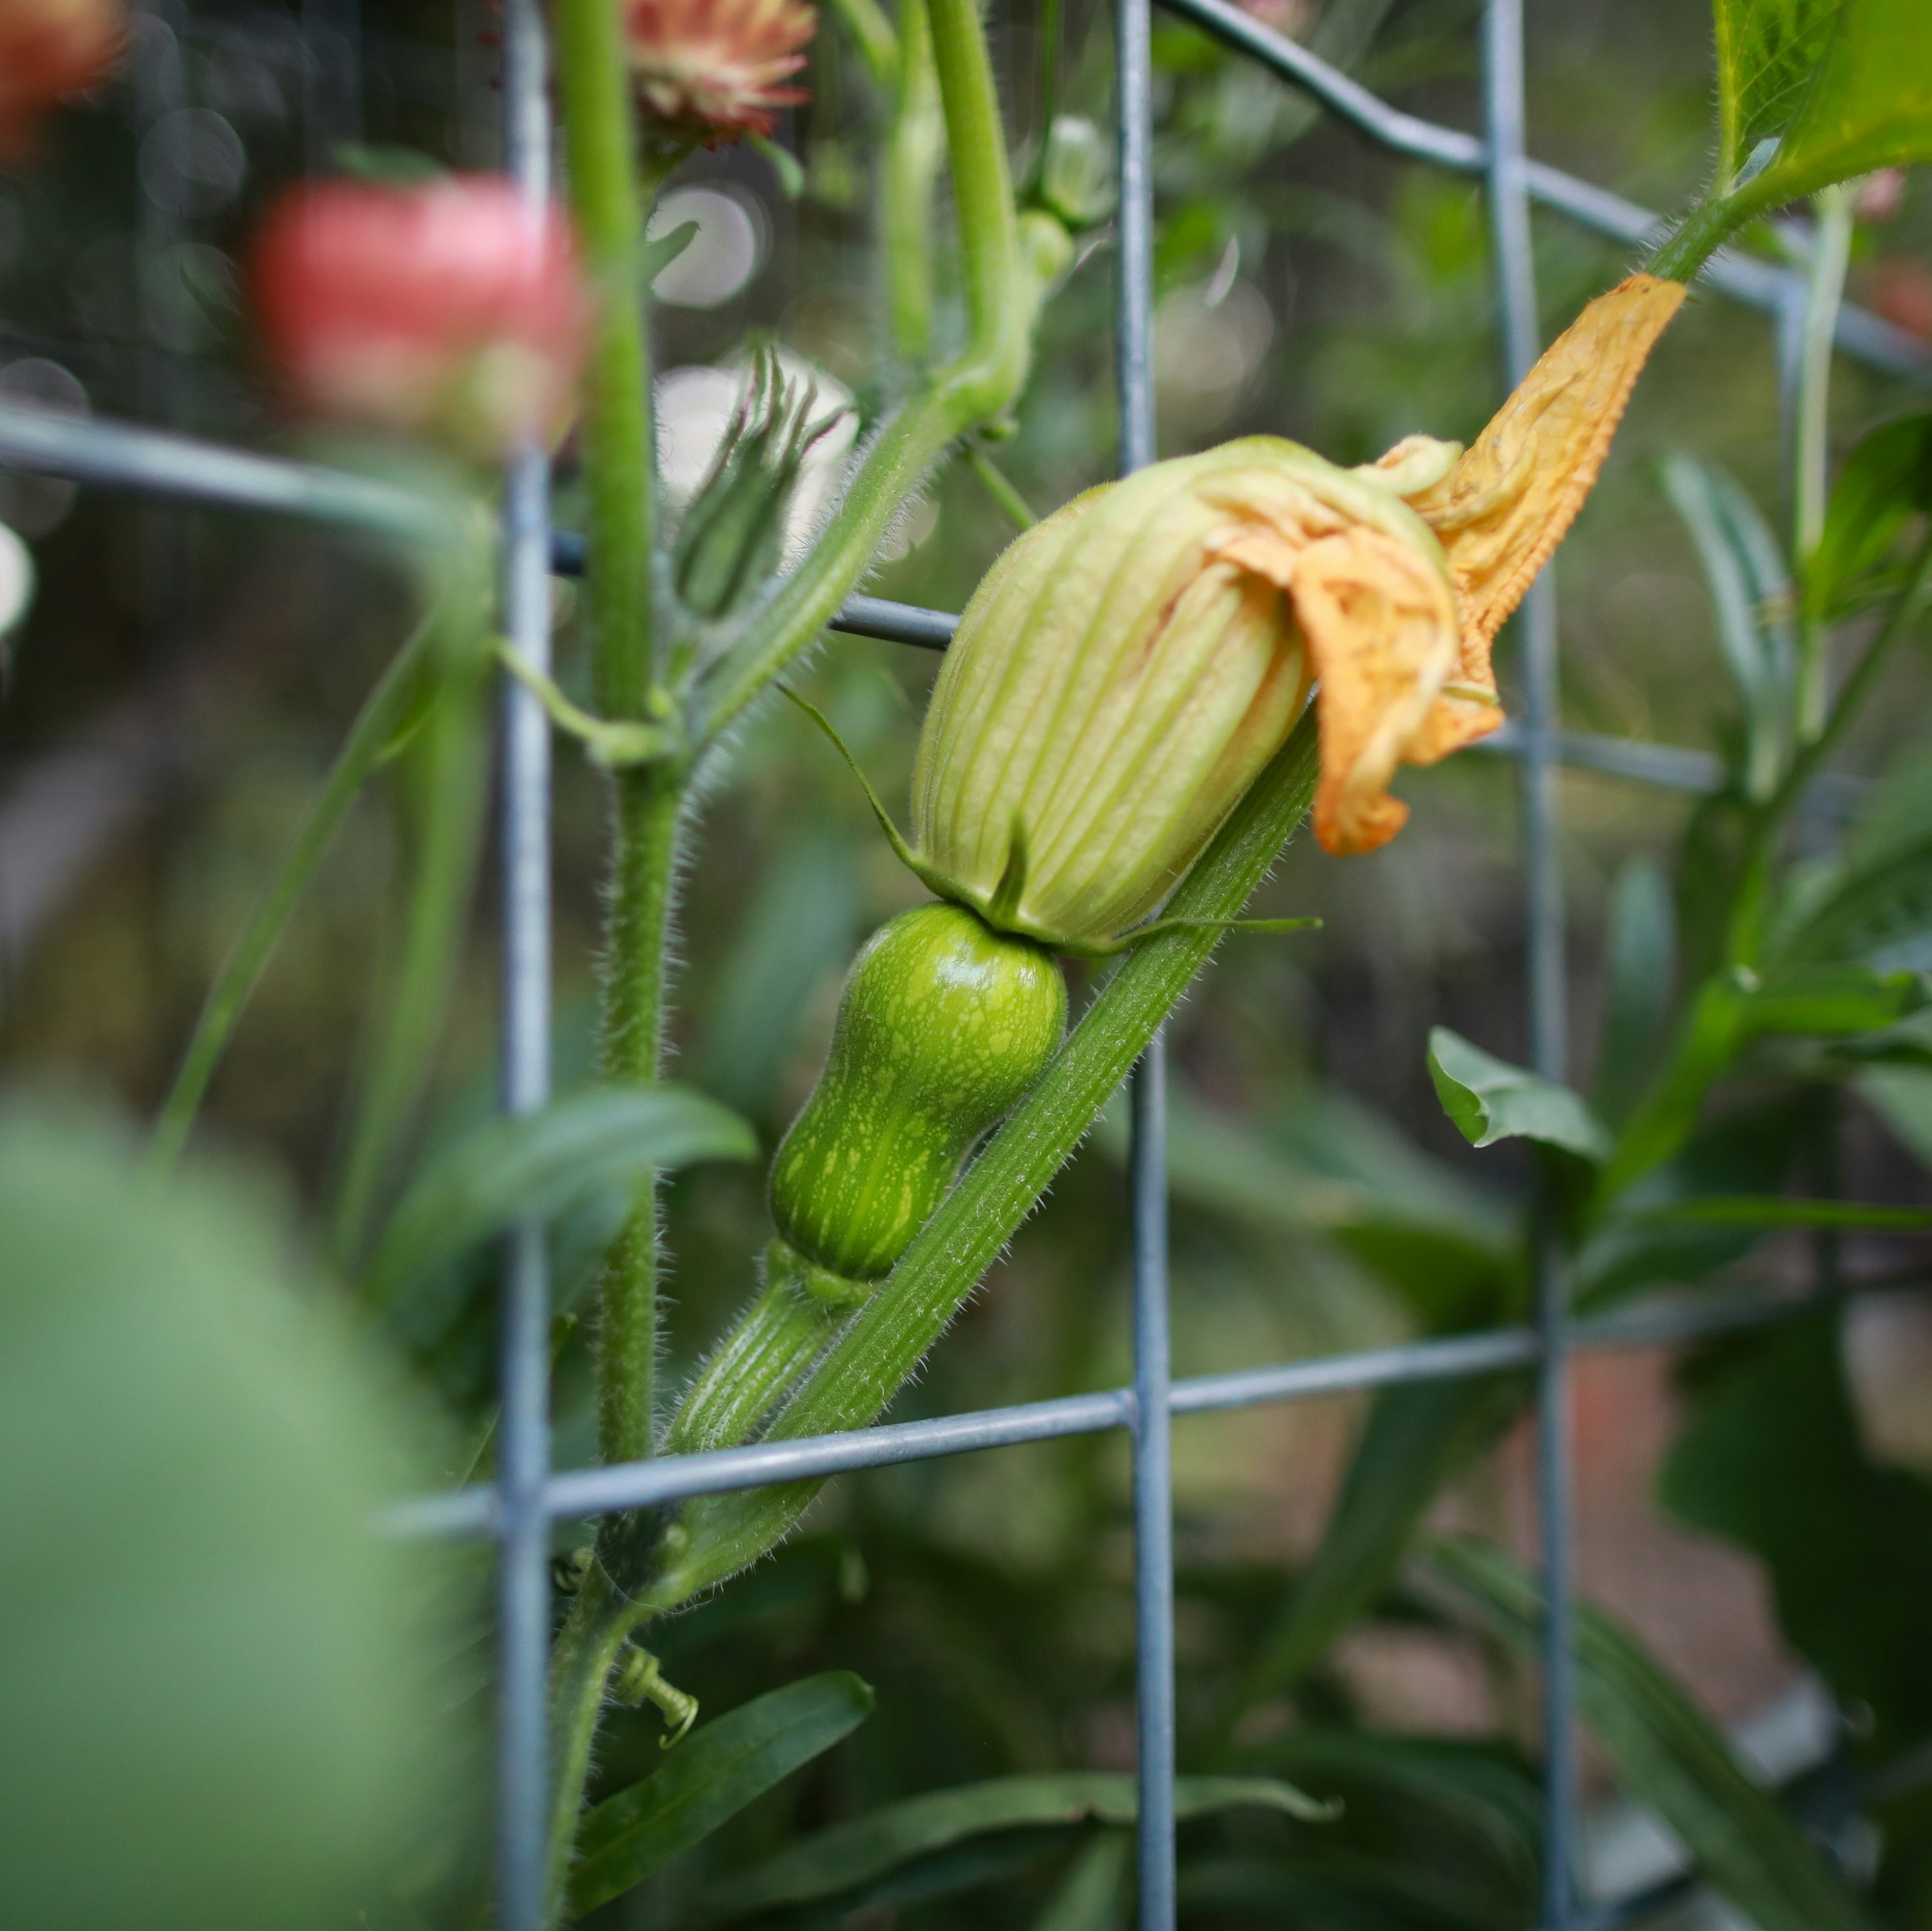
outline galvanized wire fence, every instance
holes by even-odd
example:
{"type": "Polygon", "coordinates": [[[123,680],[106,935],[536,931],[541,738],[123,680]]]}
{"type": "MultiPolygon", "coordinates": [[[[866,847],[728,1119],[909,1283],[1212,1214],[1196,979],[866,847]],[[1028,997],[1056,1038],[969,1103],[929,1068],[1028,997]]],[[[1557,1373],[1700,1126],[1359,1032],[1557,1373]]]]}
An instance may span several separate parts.
{"type": "MultiPolygon", "coordinates": [[[[1653,1346],[1777,1318],[1804,1299],[1769,1290],[1705,1298],[1697,1304],[1572,1322],[1554,1241],[1541,1242],[1531,1325],[1175,1381],[1169,1373],[1164,1049],[1158,1037],[1133,1077],[1131,1171],[1134,1373],[1131,1387],[856,1432],[561,1472],[550,1468],[547,1289],[543,1228],[520,1228],[509,1242],[503,1279],[498,1476],[493,1485],[420,1500],[398,1517],[415,1533],[492,1535],[499,1549],[500,1698],[497,1744],[500,1921],[506,1931],[537,1931],[542,1919],[548,1775],[545,1736],[552,1525],[707,1495],[1110,1430],[1130,1435],[1137,1550],[1140,1931],[1170,1931],[1175,1921],[1174,1611],[1169,1437],[1171,1417],[1527,1368],[1538,1379],[1540,1539],[1546,1603],[1542,1669],[1546,1802],[1544,1931],[1619,1923],[1645,1900],[1585,1908],[1577,1898],[1576,1695],[1568,1636],[1574,1542],[1566,1387],[1578,1350],[1653,1346]]],[[[1523,0],[1486,0],[1482,30],[1484,131],[1464,133],[1399,111],[1228,0],[1162,0],[1163,6],[1306,93],[1381,147],[1482,179],[1487,192],[1504,386],[1522,376],[1538,351],[1530,216],[1537,203],[1616,241],[1638,243],[1661,225],[1651,212],[1528,158],[1524,151],[1523,0]]],[[[1566,763],[1692,793],[1718,787],[1717,761],[1682,749],[1567,732],[1558,728],[1556,606],[1546,571],[1520,615],[1513,724],[1484,748],[1516,757],[1521,774],[1532,1062],[1547,1078],[1563,1077],[1566,976],[1555,778],[1566,763]]],[[[412,498],[372,481],[143,428],[51,416],[0,403],[0,465],[156,497],[394,530],[429,514],[412,498]]],[[[551,765],[548,720],[524,685],[506,679],[501,695],[502,1106],[510,1113],[539,1110],[549,1097],[551,765]]],[[[1154,460],[1152,105],[1150,0],[1116,0],[1118,211],[1117,359],[1121,472],[1154,460]]],[[[503,500],[502,629],[528,665],[550,664],[551,576],[582,569],[581,542],[551,527],[547,460],[533,448],[511,463],[503,500]]],[[[549,196],[553,145],[540,0],[508,0],[504,19],[505,158],[534,212],[549,196]]],[[[1788,413],[1803,287],[1800,273],[1723,254],[1706,271],[1707,286],[1768,314],[1777,330],[1788,413]]],[[[953,629],[949,615],[855,595],[832,627],[888,641],[943,650],[953,629]]],[[[1879,368],[1924,375],[1929,366],[1918,345],[1876,317],[1847,306],[1836,324],[1839,349],[1879,368]]],[[[357,43],[353,0],[303,0],[304,27],[340,52],[357,43]]],[[[315,119],[353,130],[355,93],[321,79],[315,119]]]]}

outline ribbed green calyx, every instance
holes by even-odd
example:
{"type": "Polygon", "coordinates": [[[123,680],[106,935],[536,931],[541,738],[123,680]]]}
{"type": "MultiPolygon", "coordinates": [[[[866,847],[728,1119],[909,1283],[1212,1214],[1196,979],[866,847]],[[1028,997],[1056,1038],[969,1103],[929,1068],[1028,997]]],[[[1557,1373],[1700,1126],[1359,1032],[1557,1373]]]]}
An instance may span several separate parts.
{"type": "Polygon", "coordinates": [[[1066,988],[1055,960],[1038,944],[997,933],[964,907],[936,904],[899,915],[876,934],[856,960],[842,999],[827,1066],[817,1087],[779,1147],[771,1170],[770,1203],[780,1237],[807,1261],[854,1284],[881,1279],[943,1196],[975,1143],[1022,1097],[1059,1043],[1066,1021],[1066,988]]]}
{"type": "Polygon", "coordinates": [[[1079,497],[1014,543],[995,563],[968,606],[937,683],[922,733],[914,783],[914,853],[935,888],[1007,929],[1073,951],[1105,948],[1159,905],[1286,735],[1308,695],[1310,663],[1288,592],[1298,555],[1342,530],[1377,530],[1445,572],[1435,539],[1384,477],[1346,471],[1282,439],[1255,437],[1152,467],[1079,497]]]}

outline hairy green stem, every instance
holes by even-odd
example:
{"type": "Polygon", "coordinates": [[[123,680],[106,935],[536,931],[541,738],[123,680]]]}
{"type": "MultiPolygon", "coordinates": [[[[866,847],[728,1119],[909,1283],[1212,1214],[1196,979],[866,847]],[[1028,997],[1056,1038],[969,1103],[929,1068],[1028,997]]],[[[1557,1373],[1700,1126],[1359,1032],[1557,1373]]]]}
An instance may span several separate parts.
{"type": "MultiPolygon", "coordinates": [[[[680,774],[673,766],[657,763],[618,772],[613,781],[613,863],[606,939],[601,1061],[603,1077],[616,1083],[649,1083],[658,1076],[666,988],[667,939],[675,884],[676,849],[683,803],[680,774]]],[[[600,1454],[607,1463],[647,1459],[654,1451],[658,1310],[657,1175],[648,1170],[635,1182],[633,1213],[606,1254],[601,1285],[598,1340],[600,1454]]]]}
{"type": "Polygon", "coordinates": [[[881,230],[891,343],[898,360],[912,367],[922,366],[931,353],[933,313],[933,233],[935,189],[945,132],[926,0],[902,0],[898,81],[881,182],[881,230]]]}
{"type": "Polygon", "coordinates": [[[956,436],[1009,406],[1025,380],[1035,305],[1034,284],[1022,260],[998,102],[974,0],[926,0],[945,120],[967,294],[968,337],[964,350],[885,421],[833,520],[806,561],[788,578],[758,629],[722,658],[699,701],[696,735],[700,743],[714,742],[795,657],[811,645],[870,563],[879,542],[933,461],[956,436]]]}
{"type": "MultiPolygon", "coordinates": [[[[1806,291],[1797,399],[1793,502],[1794,555],[1801,581],[1809,569],[1824,528],[1828,487],[1829,402],[1835,332],[1843,299],[1853,229],[1853,196],[1843,185],[1824,189],[1814,198],[1817,217],[1806,291]]],[[[1798,613],[1795,737],[1799,745],[1809,744],[1823,730],[1829,703],[1827,627],[1807,601],[1798,613]]]]}
{"type": "Polygon", "coordinates": [[[592,1745],[610,1675],[627,1640],[646,1613],[640,1606],[623,1599],[594,1563],[585,1574],[554,1648],[551,1672],[550,1741],[552,1802],[546,1874],[545,1925],[554,1927],[562,1921],[592,1745]]]}
{"type": "Polygon", "coordinates": [[[1741,214],[1733,198],[1715,195],[1699,203],[1657,247],[1645,266],[1647,272],[1659,279],[1687,283],[1693,282],[1711,255],[1724,244],[1737,228],[1758,212],[1754,208],[1741,214]]]}
{"type": "MultiPolygon", "coordinates": [[[[770,1431],[771,1438],[793,1438],[857,1428],[871,1423],[917,1366],[1038,1200],[1219,941],[1218,930],[1184,928],[1147,942],[1125,958],[1042,1075],[914,1239],[894,1270],[814,1367],[770,1431]]],[[[1311,710],[1224,824],[1171,902],[1174,918],[1208,921],[1232,918],[1264,877],[1307,809],[1318,771],[1315,729],[1311,710]]],[[[648,1593],[653,1607],[670,1608],[757,1558],[781,1540],[821,1484],[810,1482],[693,1503],[664,1537],[663,1570],[648,1593]]]]}
{"type": "Polygon", "coordinates": [[[964,449],[969,466],[992,500],[1018,532],[1023,533],[1038,523],[1039,518],[1011,481],[975,439],[968,439],[964,449]]]}
{"type": "Polygon", "coordinates": [[[425,682],[424,658],[441,619],[428,617],[394,657],[360,711],[319,794],[299,828],[265,898],[229,956],[209,992],[153,1131],[147,1158],[151,1169],[164,1171],[176,1161],[204,1096],[241,1017],[305,891],[350,808],[372,774],[390,757],[422,706],[425,682]]]}

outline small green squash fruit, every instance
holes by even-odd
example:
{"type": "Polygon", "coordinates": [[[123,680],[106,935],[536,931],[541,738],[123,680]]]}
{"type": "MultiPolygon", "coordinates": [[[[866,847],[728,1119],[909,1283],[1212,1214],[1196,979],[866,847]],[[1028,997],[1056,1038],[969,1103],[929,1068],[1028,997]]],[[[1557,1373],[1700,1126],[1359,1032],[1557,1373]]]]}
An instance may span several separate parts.
{"type": "Polygon", "coordinates": [[[770,1208],[780,1236],[807,1261],[853,1282],[881,1279],[939,1203],[977,1141],[1011,1109],[1044,1068],[1064,1034],[1067,988],[1055,958],[1036,943],[995,932],[970,910],[941,903],[904,913],[881,928],[859,955],[846,983],[825,1071],[774,1157],[770,1208]]]}

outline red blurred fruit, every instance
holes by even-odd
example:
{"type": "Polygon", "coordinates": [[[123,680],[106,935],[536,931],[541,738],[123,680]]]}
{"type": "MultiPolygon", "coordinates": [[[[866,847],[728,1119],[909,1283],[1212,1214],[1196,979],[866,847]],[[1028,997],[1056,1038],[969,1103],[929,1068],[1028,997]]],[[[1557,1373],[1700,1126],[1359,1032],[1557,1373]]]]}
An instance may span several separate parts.
{"type": "Polygon", "coordinates": [[[816,13],[800,0],[630,0],[625,18],[629,58],[646,108],[659,122],[710,147],[750,134],[770,137],[778,110],[807,100],[805,89],[781,84],[806,64],[803,49],[816,31],[816,13]]]}
{"type": "Polygon", "coordinates": [[[405,188],[337,180],[291,190],[269,217],[254,262],[256,302],[270,360],[299,406],[312,414],[439,439],[479,459],[499,458],[526,437],[555,437],[566,426],[589,327],[589,301],[566,219],[555,209],[534,220],[514,186],[502,177],[466,175],[405,188]]]}
{"type": "Polygon", "coordinates": [[[0,157],[14,158],[23,152],[41,116],[63,98],[83,91],[104,80],[119,56],[125,36],[122,0],[0,0],[0,157]]]}

